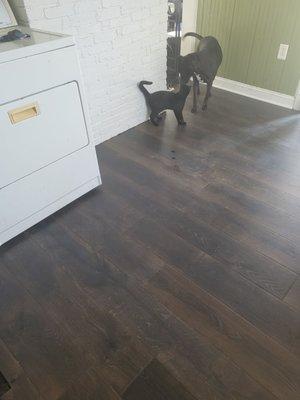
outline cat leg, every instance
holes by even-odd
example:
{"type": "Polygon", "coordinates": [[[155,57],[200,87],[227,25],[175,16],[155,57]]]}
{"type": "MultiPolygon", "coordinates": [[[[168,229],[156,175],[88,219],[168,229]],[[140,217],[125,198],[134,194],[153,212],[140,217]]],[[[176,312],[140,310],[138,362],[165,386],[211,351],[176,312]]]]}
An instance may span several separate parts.
{"type": "Polygon", "coordinates": [[[211,81],[207,83],[207,88],[205,98],[203,103],[202,110],[204,111],[206,110],[208,105],[208,101],[211,96],[212,83],[211,81]]]}
{"type": "Polygon", "coordinates": [[[185,123],[183,115],[182,113],[182,110],[174,110],[174,113],[179,125],[186,125],[186,121],[185,123]]]}

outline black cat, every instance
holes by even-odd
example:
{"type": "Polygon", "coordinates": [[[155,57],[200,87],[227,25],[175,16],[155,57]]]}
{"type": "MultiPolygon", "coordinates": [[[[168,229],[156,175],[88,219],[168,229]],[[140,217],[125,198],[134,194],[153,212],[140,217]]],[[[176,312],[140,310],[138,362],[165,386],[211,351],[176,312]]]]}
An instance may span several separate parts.
{"type": "Polygon", "coordinates": [[[153,82],[145,81],[141,81],[138,86],[144,95],[149,106],[151,110],[150,120],[154,125],[158,126],[159,122],[161,119],[160,113],[166,110],[173,110],[179,125],[186,125],[186,121],[185,123],[182,112],[185,105],[186,99],[190,92],[191,87],[185,84],[181,83],[180,89],[181,90],[177,93],[166,91],[161,91],[150,93],[148,91],[143,85],[151,85],[153,82]]]}

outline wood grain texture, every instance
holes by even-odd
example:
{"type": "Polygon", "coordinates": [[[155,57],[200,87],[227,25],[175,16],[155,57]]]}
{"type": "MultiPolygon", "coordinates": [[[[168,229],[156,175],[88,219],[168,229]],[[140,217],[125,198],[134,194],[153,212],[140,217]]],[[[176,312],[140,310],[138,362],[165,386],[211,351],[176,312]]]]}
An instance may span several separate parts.
{"type": "Polygon", "coordinates": [[[300,145],[299,114],[224,92],[215,90],[210,110],[196,115],[186,112],[187,128],[178,127],[172,114],[157,128],[145,123],[99,146],[98,153],[102,168],[104,186],[83,197],[4,246],[0,250],[0,370],[11,389],[2,395],[3,400],[131,400],[139,399],[256,400],[298,400],[300,389],[300,319],[299,300],[300,196],[299,173],[300,145]]]}
{"type": "Polygon", "coordinates": [[[300,311],[300,278],[298,277],[296,281],[294,283],[292,287],[291,287],[284,300],[287,303],[292,307],[300,311]]]}
{"type": "Polygon", "coordinates": [[[10,390],[5,393],[5,395],[2,395],[1,400],[19,399],[29,400],[33,400],[44,399],[30,380],[26,374],[24,370],[20,364],[9,350],[2,340],[0,338],[0,370],[2,371],[5,378],[9,384],[10,390]]]}
{"type": "Polygon", "coordinates": [[[128,387],[123,396],[123,400],[139,400],[142,398],[146,400],[153,400],[151,399],[162,400],[166,399],[173,400],[196,400],[196,398],[190,394],[182,384],[155,358],[139,375],[128,387]]]}
{"type": "Polygon", "coordinates": [[[6,393],[10,390],[10,386],[9,384],[2,373],[0,371],[0,396],[4,395],[6,393]]]}

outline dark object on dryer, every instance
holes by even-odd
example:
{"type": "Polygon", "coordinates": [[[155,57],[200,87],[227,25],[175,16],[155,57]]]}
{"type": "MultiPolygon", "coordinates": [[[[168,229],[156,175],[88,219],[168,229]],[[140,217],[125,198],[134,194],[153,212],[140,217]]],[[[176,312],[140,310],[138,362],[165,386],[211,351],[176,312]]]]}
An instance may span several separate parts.
{"type": "Polygon", "coordinates": [[[150,93],[148,91],[143,85],[151,85],[153,82],[145,81],[141,81],[138,86],[144,95],[149,106],[151,110],[150,120],[154,125],[158,126],[161,119],[160,113],[166,110],[173,110],[179,125],[186,125],[186,121],[185,123],[182,112],[185,105],[186,99],[190,92],[191,87],[181,82],[180,88],[180,92],[176,93],[168,91],[161,91],[150,93]]]}
{"type": "Polygon", "coordinates": [[[9,42],[18,40],[25,39],[30,37],[30,35],[22,32],[19,30],[15,29],[15,30],[10,31],[5,35],[0,37],[0,42],[9,42]]]}
{"type": "Polygon", "coordinates": [[[197,112],[197,93],[199,96],[199,83],[198,76],[205,83],[207,84],[207,89],[203,105],[201,110],[206,110],[209,97],[211,96],[211,89],[218,70],[223,60],[223,55],[221,47],[217,39],[211,36],[203,37],[197,33],[189,32],[183,36],[185,37],[190,36],[195,37],[200,40],[197,52],[192,53],[185,56],[179,56],[179,71],[183,82],[188,82],[191,77],[193,77],[194,85],[194,99],[192,112],[197,112]]]}

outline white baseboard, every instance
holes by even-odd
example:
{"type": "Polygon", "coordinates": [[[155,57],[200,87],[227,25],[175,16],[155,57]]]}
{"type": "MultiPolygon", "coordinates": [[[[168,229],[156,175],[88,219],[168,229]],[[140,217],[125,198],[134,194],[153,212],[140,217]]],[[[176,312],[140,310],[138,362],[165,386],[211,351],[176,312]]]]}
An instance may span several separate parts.
{"type": "Polygon", "coordinates": [[[291,109],[295,108],[296,102],[294,97],[277,92],[272,91],[254,86],[220,77],[216,77],[214,83],[214,87],[245,96],[251,98],[269,103],[291,109]]]}
{"type": "Polygon", "coordinates": [[[294,110],[300,111],[300,82],[299,80],[298,86],[296,92],[294,104],[294,110]]]}
{"type": "Polygon", "coordinates": [[[293,109],[299,111],[300,111],[300,94],[296,96],[295,99],[293,109]]]}

